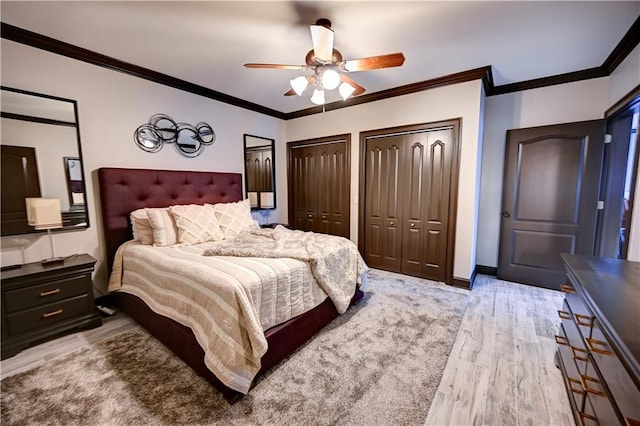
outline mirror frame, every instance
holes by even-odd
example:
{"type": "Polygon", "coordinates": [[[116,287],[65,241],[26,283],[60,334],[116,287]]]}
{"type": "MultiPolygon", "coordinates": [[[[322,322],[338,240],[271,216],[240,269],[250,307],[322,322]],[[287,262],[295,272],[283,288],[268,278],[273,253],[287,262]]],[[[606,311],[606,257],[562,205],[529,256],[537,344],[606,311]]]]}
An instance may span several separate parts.
{"type": "MultiPolygon", "coordinates": [[[[61,126],[75,127],[77,153],[72,153],[62,158],[63,162],[60,166],[64,168],[64,178],[67,185],[67,191],[69,198],[69,210],[62,211],[63,222],[71,222],[71,224],[65,225],[61,228],[52,230],[53,232],[80,229],[85,229],[90,227],[89,213],[86,190],[87,182],[82,153],[79,121],[78,106],[77,101],[71,99],[24,90],[0,85],[0,93],[6,91],[56,101],[69,103],[73,108],[73,122],[38,116],[26,115],[2,110],[0,105],[0,117],[9,119],[61,126]],[[82,178],[82,198],[85,204],[75,203],[71,189],[69,178],[68,161],[69,157],[74,160],[79,160],[80,170],[82,178]]],[[[19,235],[27,233],[37,233],[41,232],[33,229],[29,232],[22,232],[6,234],[3,233],[2,237],[9,237],[12,235],[19,235]]],[[[47,167],[57,167],[47,163],[47,167]]],[[[26,222],[26,209],[25,211],[25,224],[26,222]]],[[[41,195],[46,197],[46,193],[41,195]]],[[[37,167],[43,167],[41,164],[37,167]]]]}
{"type": "Polygon", "coordinates": [[[271,179],[273,191],[273,202],[272,206],[266,207],[261,207],[261,198],[259,193],[257,197],[257,206],[250,208],[255,211],[260,210],[273,210],[277,208],[276,197],[276,175],[275,170],[276,166],[275,155],[275,139],[249,134],[243,134],[244,142],[244,169],[245,191],[245,197],[249,199],[249,181],[248,177],[249,171],[247,165],[247,157],[251,148],[258,147],[265,147],[269,146],[271,150],[271,179]]]}

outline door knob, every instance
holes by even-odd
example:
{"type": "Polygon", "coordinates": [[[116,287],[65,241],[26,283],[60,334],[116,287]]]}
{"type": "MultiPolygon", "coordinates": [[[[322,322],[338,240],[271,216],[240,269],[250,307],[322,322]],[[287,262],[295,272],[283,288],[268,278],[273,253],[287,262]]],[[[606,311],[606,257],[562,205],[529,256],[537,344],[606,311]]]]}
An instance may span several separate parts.
{"type": "Polygon", "coordinates": [[[416,224],[412,223],[411,222],[410,227],[414,227],[415,225],[416,224]]]}
{"type": "Polygon", "coordinates": [[[312,218],[312,214],[309,214],[308,217],[311,218],[312,218]]]}
{"type": "Polygon", "coordinates": [[[394,222],[390,222],[390,225],[393,226],[394,224],[394,222]]]}
{"type": "Polygon", "coordinates": [[[503,213],[502,211],[502,216],[506,218],[510,218],[511,216],[509,212],[508,211],[504,211],[503,213]]]}

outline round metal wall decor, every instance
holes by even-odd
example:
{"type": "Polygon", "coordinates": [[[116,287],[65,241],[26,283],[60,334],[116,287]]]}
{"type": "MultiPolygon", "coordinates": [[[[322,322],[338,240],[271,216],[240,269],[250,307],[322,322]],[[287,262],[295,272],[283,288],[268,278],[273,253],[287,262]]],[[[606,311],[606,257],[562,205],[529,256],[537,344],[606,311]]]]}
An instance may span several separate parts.
{"type": "Polygon", "coordinates": [[[164,143],[171,143],[178,153],[186,157],[195,157],[201,154],[205,146],[213,144],[216,138],[215,133],[210,125],[204,122],[199,122],[195,126],[187,123],[177,123],[169,116],[165,114],[155,114],[150,118],[148,122],[138,127],[134,134],[134,141],[139,148],[147,152],[158,152],[164,145],[164,143]]]}

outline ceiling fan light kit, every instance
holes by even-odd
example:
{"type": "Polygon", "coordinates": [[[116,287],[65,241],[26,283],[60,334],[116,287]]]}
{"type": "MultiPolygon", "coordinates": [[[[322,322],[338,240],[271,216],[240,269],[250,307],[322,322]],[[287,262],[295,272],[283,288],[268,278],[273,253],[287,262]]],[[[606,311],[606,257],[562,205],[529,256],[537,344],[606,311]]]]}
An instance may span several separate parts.
{"type": "Polygon", "coordinates": [[[324,90],[320,89],[315,89],[310,99],[314,104],[318,105],[322,105],[325,103],[325,99],[324,90]]]}
{"type": "Polygon", "coordinates": [[[322,18],[317,20],[315,24],[310,26],[313,49],[307,53],[305,59],[306,65],[296,65],[249,63],[243,65],[248,68],[264,68],[312,71],[313,75],[300,76],[289,81],[292,89],[283,94],[287,96],[296,95],[301,96],[308,86],[313,85],[314,91],[310,99],[314,104],[321,105],[325,103],[325,90],[333,90],[337,88],[343,101],[352,96],[357,96],[365,92],[365,88],[346,76],[346,73],[360,71],[394,67],[403,65],[405,59],[403,53],[397,53],[344,61],[342,55],[334,46],[334,32],[331,28],[331,22],[327,19],[322,18]]]}

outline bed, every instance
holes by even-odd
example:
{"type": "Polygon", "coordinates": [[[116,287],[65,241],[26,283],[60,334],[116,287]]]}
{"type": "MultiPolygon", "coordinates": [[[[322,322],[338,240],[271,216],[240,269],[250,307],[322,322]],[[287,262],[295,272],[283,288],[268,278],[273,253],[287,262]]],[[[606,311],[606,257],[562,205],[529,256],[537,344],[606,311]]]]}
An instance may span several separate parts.
{"type": "MultiPolygon", "coordinates": [[[[141,208],[157,208],[175,205],[233,203],[243,199],[242,174],[232,173],[154,170],[147,169],[101,168],[98,172],[104,238],[107,264],[110,272],[119,247],[132,239],[130,213],[141,208]]],[[[158,314],[139,297],[125,292],[113,292],[114,303],[172,351],[195,371],[208,381],[230,401],[236,400],[244,394],[227,386],[205,365],[205,351],[198,342],[191,328],[165,316],[158,314]]],[[[339,315],[333,302],[327,298],[316,307],[264,331],[268,347],[260,360],[260,368],[256,378],[285,358],[339,315]]],[[[356,304],[364,295],[353,282],[355,292],[349,303],[356,304]]]]}

